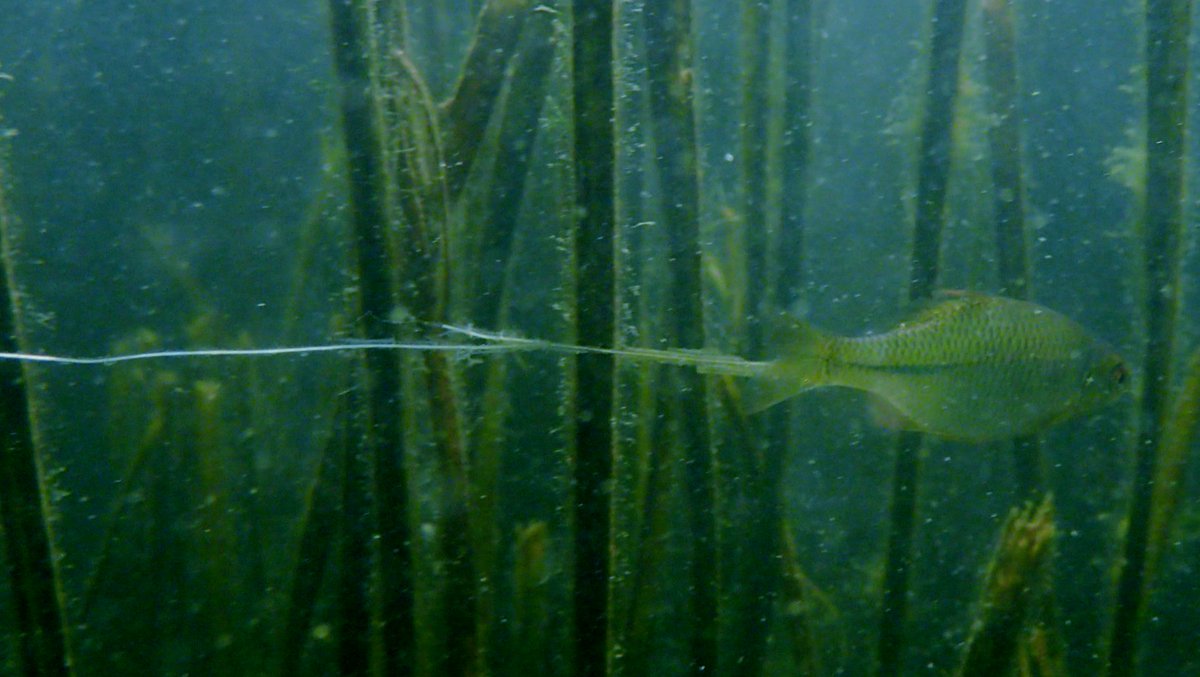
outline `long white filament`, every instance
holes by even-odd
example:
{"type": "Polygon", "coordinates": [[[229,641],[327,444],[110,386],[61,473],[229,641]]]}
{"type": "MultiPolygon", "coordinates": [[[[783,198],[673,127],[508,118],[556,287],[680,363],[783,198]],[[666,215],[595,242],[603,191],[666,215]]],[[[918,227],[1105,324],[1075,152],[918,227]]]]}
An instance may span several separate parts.
{"type": "Polygon", "coordinates": [[[606,354],[629,359],[693,367],[702,373],[746,377],[761,376],[772,363],[763,361],[751,361],[740,357],[687,349],[659,349],[625,346],[611,348],[579,345],[508,336],[472,328],[449,325],[440,325],[447,332],[479,340],[487,341],[489,345],[507,346],[514,350],[543,350],[570,353],[606,354]]]}
{"type": "Polygon", "coordinates": [[[33,353],[0,352],[0,360],[55,364],[80,365],[109,365],[127,362],[162,359],[229,357],[255,357],[350,352],[373,350],[396,350],[401,351],[475,353],[513,352],[520,349],[506,345],[469,345],[445,343],[374,341],[348,341],[343,343],[263,348],[223,348],[180,350],[163,350],[90,357],[69,356],[33,353]]]}
{"type": "Polygon", "coordinates": [[[0,352],[0,361],[17,361],[30,363],[68,365],[111,365],[139,361],[172,359],[236,357],[265,357],[327,353],[339,353],[380,350],[469,354],[544,351],[574,354],[606,354],[630,359],[693,367],[704,373],[747,377],[761,375],[770,363],[745,360],[737,357],[692,350],[671,350],[634,347],[618,347],[610,348],[578,345],[510,336],[467,327],[440,325],[450,335],[481,342],[469,343],[423,341],[411,342],[351,340],[338,343],[260,348],[228,348],[157,350],[90,357],[16,352],[0,352]]]}

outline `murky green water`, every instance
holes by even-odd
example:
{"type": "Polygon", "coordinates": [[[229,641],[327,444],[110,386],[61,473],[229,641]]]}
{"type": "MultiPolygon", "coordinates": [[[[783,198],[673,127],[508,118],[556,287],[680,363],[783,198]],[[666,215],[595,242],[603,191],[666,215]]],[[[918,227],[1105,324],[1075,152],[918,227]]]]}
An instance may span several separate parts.
{"type": "MultiPolygon", "coordinates": [[[[166,357],[107,365],[25,364],[41,503],[17,501],[49,535],[44,568],[22,569],[23,537],[7,532],[0,589],[0,673],[38,675],[38,656],[67,656],[76,675],[182,674],[603,674],[598,655],[615,675],[871,675],[891,629],[897,653],[880,674],[954,674],[964,659],[1004,520],[1029,497],[1053,496],[1053,540],[1024,568],[1017,614],[1001,625],[1025,674],[1103,674],[1134,484],[1150,288],[1143,263],[1145,182],[1143,8],[1135,2],[1013,2],[1019,194],[994,181],[1003,149],[988,135],[1000,126],[981,3],[968,1],[947,145],[929,156],[927,115],[946,80],[930,81],[933,2],[691,1],[691,30],[673,30],[686,2],[615,1],[612,43],[579,37],[572,3],[462,0],[355,2],[344,24],[325,2],[58,2],[0,4],[0,133],[8,266],[23,353],[86,357],[159,351],[337,345],[352,340],[463,341],[434,327],[443,322],[570,344],[598,333],[621,345],[772,358],[771,316],[785,309],[847,336],[887,330],[908,313],[915,231],[930,174],[947,177],[933,264],[936,288],[1003,291],[996,205],[1019,201],[1029,297],[1072,318],[1118,350],[1134,369],[1134,394],[1041,434],[1033,489],[1012,444],[920,440],[905,611],[898,622],[886,613],[898,434],[875,424],[861,396],[841,389],[808,392],[764,416],[743,416],[740,379],[697,376],[689,367],[540,350],[488,353],[353,349],[287,355],[166,357]],[[611,47],[612,145],[603,145],[605,116],[578,123],[599,94],[572,76],[597,70],[585,48],[611,47]],[[25,600],[53,600],[64,638],[43,639],[25,600]],[[25,598],[21,570],[54,576],[57,595],[25,598]]],[[[1168,529],[1151,533],[1154,552],[1137,643],[1137,675],[1200,675],[1200,519],[1195,443],[1181,443],[1177,506],[1168,529]]],[[[1184,198],[1173,383],[1197,344],[1196,200],[1184,198]]],[[[1185,195],[1198,195],[1197,68],[1189,68],[1185,195]]]]}

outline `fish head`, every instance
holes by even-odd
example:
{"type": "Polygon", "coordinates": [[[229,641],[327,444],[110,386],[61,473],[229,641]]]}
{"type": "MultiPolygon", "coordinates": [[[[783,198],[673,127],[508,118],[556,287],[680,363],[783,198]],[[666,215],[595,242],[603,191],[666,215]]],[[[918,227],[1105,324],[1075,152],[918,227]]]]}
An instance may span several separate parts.
{"type": "Polygon", "coordinates": [[[1081,404],[1086,408],[1098,407],[1115,399],[1129,390],[1132,379],[1129,367],[1123,358],[1113,349],[1103,344],[1096,344],[1091,350],[1083,378],[1081,404]]]}

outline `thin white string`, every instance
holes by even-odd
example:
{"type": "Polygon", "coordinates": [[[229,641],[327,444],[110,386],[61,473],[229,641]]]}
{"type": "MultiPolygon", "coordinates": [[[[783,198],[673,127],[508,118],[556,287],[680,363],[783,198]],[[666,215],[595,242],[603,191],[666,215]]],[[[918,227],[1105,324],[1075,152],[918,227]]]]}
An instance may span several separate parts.
{"type": "Polygon", "coordinates": [[[489,345],[508,346],[515,350],[548,350],[577,354],[601,354],[665,364],[695,367],[700,373],[746,377],[761,376],[772,366],[771,362],[749,360],[739,357],[689,349],[658,349],[633,346],[605,347],[579,345],[508,336],[474,328],[443,324],[438,326],[449,333],[489,342],[489,345]]]}
{"type": "Polygon", "coordinates": [[[475,353],[511,352],[523,349],[504,344],[486,345],[474,345],[427,343],[411,343],[384,341],[348,341],[344,343],[245,349],[223,348],[180,350],[162,350],[89,357],[13,352],[0,352],[0,360],[50,364],[79,365],[107,365],[144,360],[216,357],[244,357],[298,355],[376,350],[475,353]]]}
{"type": "Polygon", "coordinates": [[[578,345],[518,337],[453,325],[438,325],[448,334],[483,342],[479,344],[424,342],[399,342],[387,340],[351,340],[339,343],[259,348],[225,348],[160,350],[97,356],[77,356],[15,352],[0,352],[0,361],[17,361],[31,363],[67,365],[109,365],[146,360],[229,357],[256,357],[336,353],[377,350],[456,353],[465,354],[546,351],[575,354],[601,354],[660,363],[694,367],[703,373],[748,376],[760,375],[771,363],[745,360],[741,358],[693,350],[667,350],[636,347],[603,347],[578,345]]]}

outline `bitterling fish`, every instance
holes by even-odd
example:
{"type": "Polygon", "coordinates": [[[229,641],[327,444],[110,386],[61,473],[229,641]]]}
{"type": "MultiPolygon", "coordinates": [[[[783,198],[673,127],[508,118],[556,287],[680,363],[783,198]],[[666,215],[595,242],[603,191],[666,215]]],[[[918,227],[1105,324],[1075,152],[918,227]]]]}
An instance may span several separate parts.
{"type": "Polygon", "coordinates": [[[1074,416],[1090,412],[1113,400],[1128,388],[1130,369],[1115,351],[1066,316],[1034,303],[970,292],[945,292],[940,300],[887,333],[850,338],[831,335],[795,319],[783,331],[782,352],[753,378],[744,390],[743,401],[747,411],[761,410],[811,388],[841,386],[865,391],[878,398],[893,426],[965,441],[980,442],[1036,432],[1074,416]]]}

